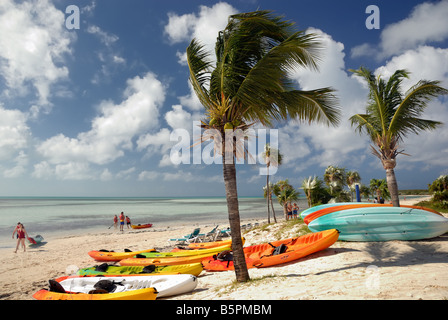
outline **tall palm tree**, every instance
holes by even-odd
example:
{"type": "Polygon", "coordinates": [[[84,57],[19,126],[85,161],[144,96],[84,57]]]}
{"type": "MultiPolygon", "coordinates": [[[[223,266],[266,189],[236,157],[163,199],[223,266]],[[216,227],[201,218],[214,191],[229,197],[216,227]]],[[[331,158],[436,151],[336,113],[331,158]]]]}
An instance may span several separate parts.
{"type": "Polygon", "coordinates": [[[288,219],[287,212],[287,207],[288,203],[294,201],[298,201],[299,199],[300,192],[299,191],[294,189],[294,187],[290,184],[289,183],[288,179],[284,179],[286,180],[281,180],[276,183],[276,187],[274,189],[274,193],[277,197],[279,204],[282,206],[284,214],[286,220],[288,219]]]}
{"type": "Polygon", "coordinates": [[[403,79],[409,77],[409,72],[405,70],[398,70],[391,76],[387,82],[379,76],[378,78],[368,69],[361,67],[359,70],[349,70],[364,79],[367,83],[369,90],[368,102],[365,114],[356,114],[350,118],[352,126],[356,126],[356,131],[366,133],[370,138],[373,144],[371,147],[372,153],[380,159],[385,170],[387,182],[394,206],[399,206],[398,187],[394,169],[396,165],[396,157],[405,150],[399,150],[399,145],[408,134],[413,133],[417,134],[422,131],[433,130],[440,126],[442,122],[422,119],[421,117],[430,100],[440,95],[448,94],[448,90],[440,86],[440,81],[433,81],[421,80],[403,94],[400,89],[403,79]]]}
{"type": "Polygon", "coordinates": [[[326,168],[324,175],[324,179],[325,183],[329,186],[332,194],[336,194],[338,191],[342,190],[346,182],[346,175],[345,168],[341,168],[334,166],[331,165],[326,168]]]}
{"type": "MultiPolygon", "coordinates": [[[[272,200],[271,194],[269,186],[270,186],[269,181],[269,170],[270,166],[278,167],[282,162],[282,157],[283,157],[280,153],[278,149],[274,148],[271,147],[270,144],[266,144],[264,148],[264,151],[262,155],[265,160],[267,169],[266,180],[267,205],[268,221],[269,224],[270,222],[270,208],[272,200]]],[[[276,221],[275,212],[273,212],[273,217],[276,224],[276,221]]]]}
{"type": "Polygon", "coordinates": [[[370,189],[372,194],[376,195],[377,200],[380,201],[381,197],[383,199],[389,199],[390,197],[390,192],[388,188],[388,185],[385,179],[371,179],[370,182],[370,189]]]}
{"type": "MultiPolygon", "coordinates": [[[[276,194],[275,187],[276,189],[276,185],[271,182],[269,182],[269,185],[263,187],[263,193],[265,198],[267,197],[269,198],[268,203],[268,205],[272,211],[275,224],[276,223],[277,223],[275,210],[273,205],[272,196],[272,195],[276,194]],[[269,191],[269,195],[268,193],[269,191]]],[[[268,219],[269,218],[269,212],[268,210],[268,219]]],[[[268,220],[268,223],[270,223],[270,219],[269,219],[268,220]]]]}
{"type": "Polygon", "coordinates": [[[348,171],[346,175],[346,182],[350,190],[352,200],[353,202],[353,194],[355,189],[355,185],[360,183],[361,182],[361,178],[358,172],[354,170],[352,171],[348,171]]]}
{"type": "MultiPolygon", "coordinates": [[[[325,88],[307,91],[297,90],[295,83],[288,76],[291,71],[301,67],[317,69],[316,61],[320,47],[317,35],[296,31],[292,22],[284,20],[268,11],[254,11],[230,16],[226,28],[218,33],[215,49],[216,62],[211,61],[211,54],[194,38],[187,49],[187,58],[190,74],[190,81],[199,100],[204,107],[206,116],[201,125],[203,129],[216,129],[224,136],[226,128],[229,133],[240,130],[244,130],[254,123],[258,122],[266,126],[272,126],[274,121],[290,118],[324,123],[328,125],[336,125],[339,120],[339,111],[336,99],[331,88],[325,88]]],[[[236,148],[226,147],[225,140],[232,135],[227,133],[219,150],[223,155],[223,173],[232,239],[236,280],[242,282],[249,280],[241,236],[235,164],[234,157],[236,148]]]]}
{"type": "Polygon", "coordinates": [[[318,180],[316,176],[315,175],[313,179],[311,176],[307,179],[304,179],[302,182],[302,188],[303,188],[307,198],[308,202],[308,207],[311,207],[312,205],[312,190],[316,188],[318,185],[318,180]]]}

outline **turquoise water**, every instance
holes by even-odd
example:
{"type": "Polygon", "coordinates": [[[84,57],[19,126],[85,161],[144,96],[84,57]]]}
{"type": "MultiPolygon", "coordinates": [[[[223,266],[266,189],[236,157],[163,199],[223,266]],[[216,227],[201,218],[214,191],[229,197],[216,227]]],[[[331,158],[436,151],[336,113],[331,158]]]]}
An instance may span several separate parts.
{"type": "MultiPolygon", "coordinates": [[[[0,198],[0,247],[13,247],[16,241],[11,238],[12,233],[18,221],[23,223],[30,236],[41,234],[44,238],[53,235],[65,235],[78,234],[84,231],[107,230],[113,223],[113,217],[123,211],[125,215],[129,216],[133,224],[153,223],[155,227],[163,227],[189,223],[228,222],[226,198],[222,197],[191,198],[58,198],[32,197],[28,198],[16,197],[18,198],[0,198]]],[[[259,197],[243,197],[239,199],[240,219],[266,218],[266,199],[259,197]]],[[[275,203],[276,212],[278,217],[282,217],[282,210],[279,204],[275,203]]],[[[302,199],[298,203],[301,209],[306,207],[306,200],[302,199]]]]}

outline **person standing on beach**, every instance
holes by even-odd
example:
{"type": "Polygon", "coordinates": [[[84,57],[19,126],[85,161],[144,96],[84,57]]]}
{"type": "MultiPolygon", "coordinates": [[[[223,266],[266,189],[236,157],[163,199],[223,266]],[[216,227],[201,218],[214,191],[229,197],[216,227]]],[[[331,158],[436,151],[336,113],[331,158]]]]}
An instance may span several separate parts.
{"type": "Polygon", "coordinates": [[[292,210],[293,210],[292,215],[293,213],[293,218],[296,219],[297,219],[298,215],[299,207],[297,204],[298,203],[294,203],[292,210]]]}
{"type": "Polygon", "coordinates": [[[14,235],[17,231],[17,237],[18,239],[16,249],[14,252],[16,254],[19,247],[20,243],[23,247],[25,253],[26,252],[25,239],[29,237],[26,231],[24,225],[19,222],[13,232],[12,237],[14,240],[14,235]]]}
{"type": "Polygon", "coordinates": [[[119,217],[120,221],[120,231],[124,231],[123,228],[124,230],[124,225],[125,217],[123,212],[122,211],[119,217]]]}
{"type": "Polygon", "coordinates": [[[131,223],[131,221],[129,217],[127,216],[126,215],[126,221],[127,227],[129,230],[131,223]]]}
{"type": "Polygon", "coordinates": [[[293,219],[292,218],[292,210],[293,212],[292,206],[290,202],[288,202],[287,207],[287,220],[293,219]]]}
{"type": "Polygon", "coordinates": [[[113,220],[114,222],[114,229],[117,229],[118,222],[118,218],[117,215],[115,215],[113,220]]]}

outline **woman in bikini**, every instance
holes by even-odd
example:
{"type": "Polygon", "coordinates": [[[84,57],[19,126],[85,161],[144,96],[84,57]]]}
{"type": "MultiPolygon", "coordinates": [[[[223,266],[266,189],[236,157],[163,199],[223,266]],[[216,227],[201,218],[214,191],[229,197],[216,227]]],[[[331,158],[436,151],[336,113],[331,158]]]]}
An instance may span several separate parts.
{"type": "Polygon", "coordinates": [[[12,237],[14,240],[14,235],[17,231],[17,237],[18,239],[16,249],[14,253],[17,253],[17,251],[19,247],[20,243],[23,246],[24,252],[26,251],[25,240],[28,236],[24,226],[19,222],[13,232],[12,237]]]}

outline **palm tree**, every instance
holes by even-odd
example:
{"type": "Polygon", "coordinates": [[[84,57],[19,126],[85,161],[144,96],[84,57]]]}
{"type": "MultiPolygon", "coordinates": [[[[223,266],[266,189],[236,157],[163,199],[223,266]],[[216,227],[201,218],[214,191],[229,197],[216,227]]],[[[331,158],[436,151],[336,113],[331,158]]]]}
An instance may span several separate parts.
{"type": "Polygon", "coordinates": [[[353,202],[353,193],[355,189],[355,185],[360,183],[361,179],[361,178],[358,172],[356,171],[348,171],[346,175],[346,182],[350,190],[352,200],[353,202]]]}
{"type": "Polygon", "coordinates": [[[307,198],[308,202],[308,207],[311,207],[312,205],[312,190],[316,188],[318,185],[318,180],[316,176],[313,179],[311,176],[307,179],[304,179],[302,182],[302,188],[303,188],[307,198]]]}
{"type": "MultiPolygon", "coordinates": [[[[278,167],[282,162],[282,156],[279,151],[279,150],[275,148],[271,148],[270,144],[266,144],[264,148],[264,151],[262,155],[265,160],[267,168],[266,181],[267,204],[268,222],[269,224],[270,222],[270,207],[272,200],[271,194],[269,187],[269,169],[271,165],[275,167],[278,167]]],[[[273,210],[273,215],[275,223],[277,223],[275,215],[275,213],[273,210]]]]}
{"type": "MultiPolygon", "coordinates": [[[[276,193],[275,189],[276,187],[276,185],[271,182],[269,182],[269,185],[263,187],[264,195],[265,198],[269,198],[268,203],[268,207],[269,205],[271,210],[272,209],[273,216],[275,224],[276,223],[277,223],[275,211],[272,200],[272,195],[276,193]],[[269,191],[269,195],[268,193],[269,191]]],[[[268,223],[270,223],[269,216],[269,210],[268,213],[268,223]]]]}
{"type": "Polygon", "coordinates": [[[378,202],[380,202],[380,199],[389,199],[390,197],[390,193],[388,189],[388,185],[385,179],[371,179],[370,182],[370,189],[372,194],[376,195],[378,202]]]}
{"type": "Polygon", "coordinates": [[[448,90],[439,86],[440,81],[433,81],[421,80],[413,86],[404,94],[400,90],[402,80],[409,77],[409,72],[405,70],[398,70],[391,76],[387,82],[379,76],[378,78],[368,69],[362,67],[358,70],[349,70],[362,78],[367,82],[369,89],[368,103],[365,114],[356,114],[350,118],[352,126],[356,126],[356,130],[360,133],[365,132],[370,138],[373,144],[371,147],[372,153],[380,159],[385,170],[387,182],[394,206],[399,206],[398,187],[394,169],[396,165],[396,157],[405,150],[399,150],[399,145],[408,134],[413,133],[417,134],[426,130],[434,130],[443,123],[437,121],[421,119],[422,114],[430,100],[440,95],[448,94],[448,90]]]}
{"type": "MultiPolygon", "coordinates": [[[[336,99],[331,88],[325,88],[307,91],[297,90],[294,83],[288,76],[291,71],[300,67],[316,69],[319,45],[317,35],[294,31],[293,23],[274,15],[268,11],[254,11],[230,16],[226,28],[218,33],[215,49],[216,63],[210,59],[211,54],[194,38],[187,49],[187,58],[190,74],[190,81],[198,98],[205,109],[206,118],[202,121],[201,128],[218,130],[223,137],[226,130],[231,133],[240,130],[245,130],[251,125],[258,122],[266,126],[272,126],[274,121],[292,118],[324,123],[328,125],[336,125],[339,120],[339,111],[336,99]]],[[[249,280],[241,236],[235,164],[235,147],[226,147],[225,141],[233,135],[226,134],[218,150],[223,156],[223,173],[232,239],[236,280],[242,282],[249,280]]]]}
{"type": "Polygon", "coordinates": [[[274,193],[277,197],[279,204],[282,206],[284,214],[286,220],[288,219],[287,212],[287,207],[288,203],[294,201],[298,201],[300,193],[297,189],[296,191],[293,186],[289,184],[288,178],[284,180],[281,180],[276,183],[276,187],[274,189],[274,193]]]}
{"type": "Polygon", "coordinates": [[[345,168],[341,168],[334,166],[331,165],[326,168],[324,175],[324,179],[325,183],[329,186],[332,194],[335,194],[342,190],[346,182],[346,177],[345,168]]]}

